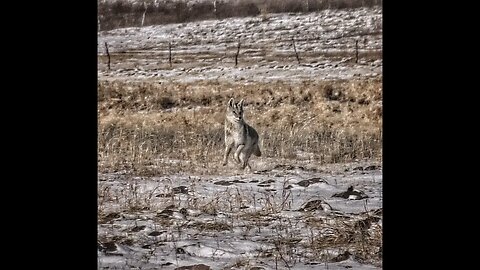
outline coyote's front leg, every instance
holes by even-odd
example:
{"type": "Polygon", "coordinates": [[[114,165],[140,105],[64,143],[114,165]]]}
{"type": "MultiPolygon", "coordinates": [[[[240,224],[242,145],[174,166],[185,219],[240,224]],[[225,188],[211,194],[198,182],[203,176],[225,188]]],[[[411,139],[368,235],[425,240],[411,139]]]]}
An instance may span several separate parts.
{"type": "Polygon", "coordinates": [[[229,143],[231,144],[227,144],[225,150],[223,162],[223,164],[221,165],[226,166],[228,162],[228,156],[230,153],[232,149],[233,145],[233,143],[229,143]]]}
{"type": "Polygon", "coordinates": [[[240,145],[239,145],[234,154],[234,158],[237,163],[241,163],[241,160],[239,159],[239,155],[245,146],[246,145],[242,144],[240,145]]]}

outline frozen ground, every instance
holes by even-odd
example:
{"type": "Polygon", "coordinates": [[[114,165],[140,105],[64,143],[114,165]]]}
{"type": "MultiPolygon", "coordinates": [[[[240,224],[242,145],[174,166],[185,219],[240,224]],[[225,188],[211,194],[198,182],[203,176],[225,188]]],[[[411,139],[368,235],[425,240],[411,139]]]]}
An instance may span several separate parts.
{"type": "Polygon", "coordinates": [[[98,52],[99,56],[98,75],[100,79],[125,79],[140,80],[151,79],[161,82],[177,81],[222,80],[246,82],[287,80],[292,81],[334,79],[343,79],[355,77],[374,77],[382,75],[382,8],[357,8],[359,9],[332,10],[303,14],[269,14],[265,16],[211,20],[187,23],[117,29],[98,33],[98,52]],[[106,41],[111,57],[111,69],[107,70],[106,41]],[[234,66],[236,50],[240,41],[240,50],[238,58],[238,66],[234,66]],[[292,39],[295,38],[295,47],[299,55],[300,63],[296,59],[292,39]],[[172,68],[169,64],[169,43],[171,43],[172,59],[172,68]],[[355,61],[357,40],[359,56],[358,62],[355,61]]]}
{"type": "Polygon", "coordinates": [[[362,165],[354,164],[339,164],[333,169],[317,169],[313,166],[278,165],[251,173],[233,175],[195,176],[182,174],[159,177],[137,177],[118,174],[99,174],[98,266],[103,269],[193,269],[177,267],[199,265],[198,269],[381,269],[382,183],[381,165],[371,163],[362,165]],[[352,185],[354,194],[341,197],[352,185]]]}

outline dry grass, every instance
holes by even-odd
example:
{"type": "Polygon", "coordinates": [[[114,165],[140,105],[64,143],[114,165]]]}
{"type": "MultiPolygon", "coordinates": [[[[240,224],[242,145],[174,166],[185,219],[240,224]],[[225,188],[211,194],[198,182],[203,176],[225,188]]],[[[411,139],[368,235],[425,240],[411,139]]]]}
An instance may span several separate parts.
{"type": "Polygon", "coordinates": [[[170,173],[180,171],[193,171],[216,172],[221,166],[221,157],[223,153],[223,126],[225,105],[230,97],[246,99],[245,117],[247,122],[254,126],[260,134],[263,157],[270,158],[284,158],[298,160],[307,158],[323,163],[347,162],[357,159],[381,159],[382,139],[382,79],[309,82],[293,85],[286,83],[259,83],[247,85],[216,81],[205,81],[197,83],[181,83],[161,84],[153,81],[131,82],[119,81],[98,81],[98,150],[99,172],[109,172],[121,170],[133,171],[142,175],[170,173]],[[302,153],[309,153],[308,158],[302,153]]]}
{"type": "Polygon", "coordinates": [[[342,254],[346,252],[355,255],[356,260],[365,263],[370,263],[376,265],[381,264],[382,257],[381,252],[383,232],[381,227],[378,223],[382,216],[376,215],[372,212],[364,212],[355,217],[340,216],[335,218],[310,218],[306,221],[312,233],[311,242],[305,244],[305,248],[312,250],[313,257],[319,258],[333,262],[340,259],[342,254]],[[334,250],[338,252],[339,256],[332,256],[324,251],[326,250],[334,250]]]}

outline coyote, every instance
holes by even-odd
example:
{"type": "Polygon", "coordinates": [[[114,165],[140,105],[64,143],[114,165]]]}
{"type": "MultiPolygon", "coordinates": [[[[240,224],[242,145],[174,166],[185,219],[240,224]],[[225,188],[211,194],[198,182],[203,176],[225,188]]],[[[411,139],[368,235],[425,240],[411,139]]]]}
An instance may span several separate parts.
{"type": "Polygon", "coordinates": [[[243,118],[243,105],[244,101],[243,99],[237,104],[234,103],[234,99],[232,98],[228,101],[225,123],[225,150],[223,162],[223,166],[227,165],[229,155],[232,149],[234,150],[234,159],[237,163],[241,164],[241,168],[244,169],[247,165],[250,170],[251,168],[248,161],[252,153],[256,156],[261,157],[261,152],[258,144],[259,142],[259,136],[255,129],[246,123],[243,118]]]}

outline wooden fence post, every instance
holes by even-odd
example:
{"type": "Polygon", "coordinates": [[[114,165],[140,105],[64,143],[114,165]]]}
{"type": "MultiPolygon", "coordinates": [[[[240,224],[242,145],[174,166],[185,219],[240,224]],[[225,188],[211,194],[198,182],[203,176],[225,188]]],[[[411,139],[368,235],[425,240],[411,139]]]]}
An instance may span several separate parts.
{"type": "Polygon", "coordinates": [[[237,66],[238,62],[238,57],[241,44],[239,40],[237,50],[235,57],[235,67],[237,66]]]}
{"type": "Polygon", "coordinates": [[[358,47],[358,40],[356,40],[355,45],[356,54],[356,58],[355,63],[358,63],[358,57],[359,59],[358,54],[359,56],[358,47]]]}
{"type": "Polygon", "coordinates": [[[108,59],[108,70],[112,69],[111,68],[110,65],[111,61],[109,52],[108,47],[107,41],[106,43],[105,41],[105,46],[108,59]]]}
{"type": "Polygon", "coordinates": [[[299,56],[296,49],[294,38],[292,37],[293,48],[294,48],[295,53],[298,64],[300,64],[300,61],[299,56]]]}
{"type": "Polygon", "coordinates": [[[172,66],[172,62],[171,47],[171,42],[169,42],[169,64],[171,68],[172,66]]]}

